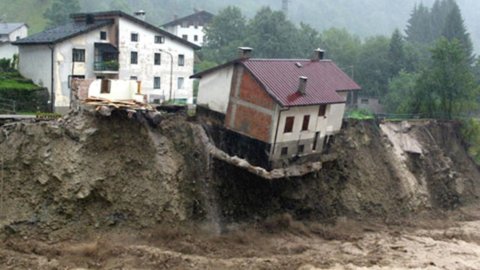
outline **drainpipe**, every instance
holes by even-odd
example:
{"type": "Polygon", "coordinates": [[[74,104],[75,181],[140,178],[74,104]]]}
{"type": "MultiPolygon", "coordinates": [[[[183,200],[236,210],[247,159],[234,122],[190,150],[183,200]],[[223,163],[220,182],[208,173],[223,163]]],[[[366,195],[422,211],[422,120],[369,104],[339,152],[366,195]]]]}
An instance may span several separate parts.
{"type": "Polygon", "coordinates": [[[171,59],[170,64],[170,78],[169,95],[169,101],[172,100],[172,94],[173,76],[173,57],[172,53],[168,52],[168,51],[161,49],[158,50],[161,52],[163,52],[169,55],[171,59]]]}
{"type": "Polygon", "coordinates": [[[51,91],[51,95],[50,100],[51,104],[50,108],[52,113],[54,112],[55,103],[54,86],[54,48],[51,44],[47,46],[51,51],[51,91]]]}

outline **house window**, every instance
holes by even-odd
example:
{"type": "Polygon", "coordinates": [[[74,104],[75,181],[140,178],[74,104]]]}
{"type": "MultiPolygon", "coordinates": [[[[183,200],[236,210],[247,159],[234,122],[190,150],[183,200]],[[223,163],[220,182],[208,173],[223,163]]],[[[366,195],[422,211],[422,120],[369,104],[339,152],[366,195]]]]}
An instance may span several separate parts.
{"type": "Polygon", "coordinates": [[[178,57],[178,66],[184,66],[185,62],[185,56],[183,54],[179,54],[178,57]]]}
{"type": "Polygon", "coordinates": [[[302,131],[304,131],[308,130],[309,124],[310,115],[304,115],[302,126],[302,131]]]}
{"type": "Polygon", "coordinates": [[[106,94],[110,93],[110,80],[106,79],[102,79],[101,84],[101,93],[105,93],[106,94]]]}
{"type": "Polygon", "coordinates": [[[138,53],[134,51],[132,51],[131,54],[131,59],[130,63],[133,64],[138,64],[138,53]]]}
{"type": "Polygon", "coordinates": [[[130,80],[137,81],[138,81],[138,77],[136,76],[130,76],[130,80]]]}
{"type": "Polygon", "coordinates": [[[182,39],[187,40],[188,40],[188,35],[184,35],[186,34],[182,35],[182,39]]]}
{"type": "Polygon", "coordinates": [[[365,98],[362,98],[361,100],[361,104],[369,104],[369,99],[365,98]]]}
{"type": "Polygon", "coordinates": [[[154,56],[154,65],[160,65],[161,63],[161,54],[159,53],[155,53],[154,56]]]}
{"type": "Polygon", "coordinates": [[[298,145],[298,152],[297,150],[298,154],[300,154],[304,153],[304,145],[298,145]]]}
{"type": "Polygon", "coordinates": [[[131,33],[131,41],[134,42],[138,42],[138,33],[131,33]]]}
{"type": "Polygon", "coordinates": [[[156,89],[160,89],[161,82],[161,78],[159,77],[154,77],[154,87],[152,88],[156,89]]]}
{"type": "Polygon", "coordinates": [[[194,35],[194,41],[198,41],[198,35],[194,35]]]}
{"type": "Polygon", "coordinates": [[[294,121],[294,117],[292,116],[288,117],[287,117],[285,122],[284,133],[287,133],[292,132],[293,128],[294,121]]]}
{"type": "Polygon", "coordinates": [[[100,31],[100,40],[106,40],[107,38],[107,33],[104,31],[100,31]]]}
{"type": "Polygon", "coordinates": [[[288,147],[282,147],[281,150],[281,156],[286,156],[288,153],[288,147]]]}
{"type": "Polygon", "coordinates": [[[177,80],[177,89],[183,89],[184,85],[184,78],[182,77],[178,77],[177,80]]]}
{"type": "Polygon", "coordinates": [[[164,43],[165,39],[165,37],[164,36],[157,35],[154,37],[154,41],[156,44],[160,44],[164,43]]]}
{"type": "Polygon", "coordinates": [[[326,104],[322,104],[321,106],[320,104],[318,116],[325,116],[326,114],[327,105],[326,104]]]}
{"type": "Polygon", "coordinates": [[[73,49],[72,54],[73,54],[72,56],[73,62],[85,62],[85,49],[73,49]]]}

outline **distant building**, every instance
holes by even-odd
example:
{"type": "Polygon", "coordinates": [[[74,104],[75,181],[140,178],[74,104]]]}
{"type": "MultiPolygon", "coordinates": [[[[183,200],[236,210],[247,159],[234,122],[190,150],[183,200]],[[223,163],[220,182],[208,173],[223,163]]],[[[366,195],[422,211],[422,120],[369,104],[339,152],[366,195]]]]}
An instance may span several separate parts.
{"type": "Polygon", "coordinates": [[[28,34],[28,25],[24,23],[0,23],[0,59],[3,58],[11,59],[14,54],[18,54],[18,48],[11,43],[27,36],[28,34]]]}
{"type": "Polygon", "coordinates": [[[251,163],[259,166],[271,168],[284,166],[294,160],[314,154],[320,154],[330,137],[341,129],[348,92],[357,90],[361,88],[330,60],[323,59],[323,51],[316,49],[313,59],[249,59],[250,48],[242,48],[243,57],[191,76],[200,80],[197,107],[202,114],[215,116],[226,130],[222,133],[230,133],[228,142],[220,142],[228,153],[245,158],[251,163]]]}
{"type": "Polygon", "coordinates": [[[197,11],[190,15],[180,18],[174,20],[163,25],[162,26],[164,29],[173,34],[177,35],[177,36],[201,46],[205,43],[205,36],[204,29],[207,24],[213,19],[214,15],[206,11],[197,11]]]}
{"type": "Polygon", "coordinates": [[[142,91],[153,101],[173,99],[182,102],[193,102],[193,86],[189,76],[193,73],[194,57],[194,50],[200,47],[146,22],[142,18],[145,13],[138,13],[138,17],[130,15],[120,11],[108,11],[106,12],[71,14],[72,21],[67,24],[35,34],[15,42],[19,49],[20,58],[19,69],[22,75],[48,88],[51,94],[51,99],[56,111],[65,112],[71,107],[71,78],[93,79],[97,78],[141,81],[142,91]]]}

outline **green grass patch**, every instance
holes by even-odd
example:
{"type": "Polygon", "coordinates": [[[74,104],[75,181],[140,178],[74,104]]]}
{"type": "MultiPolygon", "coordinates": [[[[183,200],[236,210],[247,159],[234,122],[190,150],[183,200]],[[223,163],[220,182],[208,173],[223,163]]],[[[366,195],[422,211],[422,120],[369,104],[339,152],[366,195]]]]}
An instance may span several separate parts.
{"type": "Polygon", "coordinates": [[[8,89],[27,90],[34,90],[39,89],[39,86],[29,82],[24,82],[12,79],[1,80],[0,78],[0,91],[2,91],[4,89],[8,89]]]}
{"type": "Polygon", "coordinates": [[[367,120],[374,119],[374,115],[370,111],[362,109],[358,109],[354,110],[348,111],[346,117],[350,119],[363,120],[367,120]]]}

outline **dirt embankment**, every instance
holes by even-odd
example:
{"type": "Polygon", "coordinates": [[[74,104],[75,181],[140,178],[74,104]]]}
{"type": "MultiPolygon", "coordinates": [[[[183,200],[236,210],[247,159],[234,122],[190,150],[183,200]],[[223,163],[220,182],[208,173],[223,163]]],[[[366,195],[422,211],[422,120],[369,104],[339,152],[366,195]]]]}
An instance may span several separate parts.
{"type": "Polygon", "coordinates": [[[372,122],[349,122],[331,146],[330,150],[338,159],[324,164],[321,172],[301,177],[269,181],[210,157],[201,141],[194,134],[198,124],[186,121],[183,116],[163,116],[158,126],[153,127],[142,117],[129,118],[126,113],[117,112],[106,118],[87,113],[72,114],[58,122],[33,124],[17,123],[0,128],[0,150],[3,167],[0,185],[0,226],[1,230],[0,263],[13,268],[20,266],[49,269],[67,267],[106,268],[124,267],[163,268],[167,269],[224,268],[242,269],[251,264],[263,269],[311,269],[315,266],[328,269],[345,259],[354,266],[371,266],[381,261],[387,250],[373,251],[380,238],[391,244],[391,249],[400,254],[399,239],[382,225],[347,221],[351,218],[359,220],[372,219],[395,224],[412,213],[452,209],[475,202],[479,197],[480,171],[464,151],[457,123],[426,121],[411,123],[387,123],[379,126],[372,122]],[[368,237],[364,234],[379,230],[380,234],[368,237]],[[323,264],[319,258],[334,256],[323,264]],[[364,254],[374,254],[369,258],[357,259],[364,254]],[[336,223],[335,227],[327,227],[326,223],[336,223]],[[324,252],[325,248],[332,248],[332,253],[324,252]]]}

